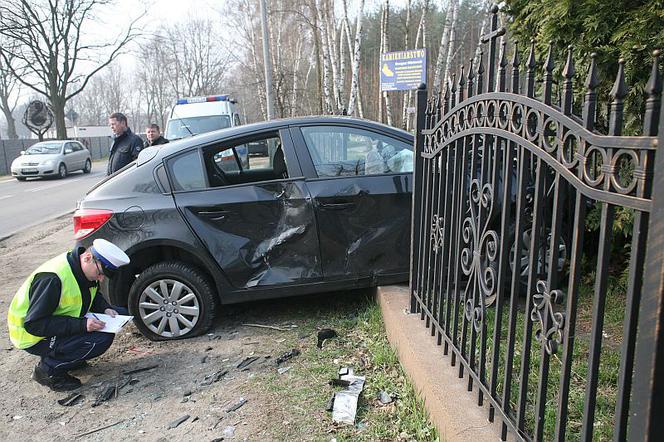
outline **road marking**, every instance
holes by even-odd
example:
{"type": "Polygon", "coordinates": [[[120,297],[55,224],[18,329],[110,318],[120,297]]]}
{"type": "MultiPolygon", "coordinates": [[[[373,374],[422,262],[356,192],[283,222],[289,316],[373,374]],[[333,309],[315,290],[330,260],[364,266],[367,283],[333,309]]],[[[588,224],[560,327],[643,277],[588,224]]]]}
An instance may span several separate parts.
{"type": "Polygon", "coordinates": [[[53,188],[58,187],[79,181],[84,179],[86,177],[77,177],[79,178],[64,180],[55,184],[51,184],[30,189],[27,189],[24,191],[29,192],[36,192],[53,188]]]}
{"type": "Polygon", "coordinates": [[[11,179],[8,179],[0,181],[0,184],[12,182],[17,181],[13,178],[9,178],[11,179]]]}
{"type": "Polygon", "coordinates": [[[1,200],[13,197],[15,195],[6,195],[4,196],[0,196],[0,200],[1,200]]]}

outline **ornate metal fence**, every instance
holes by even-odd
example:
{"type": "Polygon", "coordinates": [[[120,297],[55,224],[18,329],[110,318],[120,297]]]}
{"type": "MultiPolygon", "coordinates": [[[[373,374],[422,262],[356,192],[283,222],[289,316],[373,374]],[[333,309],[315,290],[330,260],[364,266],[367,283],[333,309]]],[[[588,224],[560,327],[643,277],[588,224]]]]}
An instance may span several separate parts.
{"type": "Polygon", "coordinates": [[[510,431],[519,440],[562,440],[575,439],[654,440],[664,432],[664,315],[662,306],[664,295],[664,155],[655,155],[664,143],[660,123],[662,83],[657,51],[647,87],[641,136],[623,136],[623,107],[627,92],[622,59],[611,94],[607,134],[596,129],[598,70],[593,53],[584,85],[586,91],[582,106],[573,105],[575,69],[571,47],[560,80],[555,82],[553,48],[549,48],[540,75],[536,69],[536,53],[531,42],[523,79],[518,44],[508,46],[493,7],[491,32],[482,39],[489,47],[476,66],[460,69],[441,93],[428,97],[423,85],[418,92],[411,288],[411,311],[419,313],[461,377],[467,376],[469,392],[476,388],[479,406],[488,400],[490,421],[497,415],[502,422],[502,439],[510,431]],[[615,252],[617,223],[632,234],[627,250],[615,252]],[[572,113],[575,107],[583,109],[580,117],[572,113]]]}

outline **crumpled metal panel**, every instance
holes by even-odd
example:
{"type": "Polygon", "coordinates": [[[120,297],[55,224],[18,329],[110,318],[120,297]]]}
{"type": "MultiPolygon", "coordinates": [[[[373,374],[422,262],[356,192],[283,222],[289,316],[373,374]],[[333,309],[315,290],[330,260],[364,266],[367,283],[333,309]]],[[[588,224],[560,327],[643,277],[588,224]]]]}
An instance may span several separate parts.
{"type": "Polygon", "coordinates": [[[303,182],[275,182],[218,189],[205,192],[197,198],[194,193],[177,195],[176,199],[187,219],[196,233],[209,249],[234,287],[242,288],[310,282],[320,279],[322,275],[315,216],[303,182]]]}

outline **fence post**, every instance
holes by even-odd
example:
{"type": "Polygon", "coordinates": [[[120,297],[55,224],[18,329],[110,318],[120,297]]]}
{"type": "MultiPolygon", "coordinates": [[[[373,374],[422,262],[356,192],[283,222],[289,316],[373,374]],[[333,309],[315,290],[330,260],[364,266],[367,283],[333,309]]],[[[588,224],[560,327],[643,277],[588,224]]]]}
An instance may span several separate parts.
{"type": "Polygon", "coordinates": [[[4,141],[0,140],[0,144],[2,145],[3,153],[4,158],[5,170],[7,173],[7,174],[11,174],[10,166],[8,163],[6,148],[6,145],[4,141]]]}
{"type": "Polygon", "coordinates": [[[655,156],[652,196],[652,201],[644,275],[643,289],[638,324],[633,383],[631,413],[632,418],[629,424],[629,440],[648,441],[660,440],[664,430],[664,359],[664,171],[664,100],[662,100],[659,125],[657,150],[655,156]]]}
{"type": "Polygon", "coordinates": [[[417,276],[419,272],[419,254],[420,246],[419,242],[420,234],[420,227],[422,184],[423,177],[421,173],[423,162],[422,154],[424,145],[424,137],[422,133],[425,128],[426,117],[427,95],[426,85],[423,82],[418,88],[416,94],[416,118],[413,171],[413,192],[412,196],[411,231],[411,254],[410,289],[411,299],[410,312],[415,313],[417,309],[416,300],[414,293],[417,282],[417,276]]]}

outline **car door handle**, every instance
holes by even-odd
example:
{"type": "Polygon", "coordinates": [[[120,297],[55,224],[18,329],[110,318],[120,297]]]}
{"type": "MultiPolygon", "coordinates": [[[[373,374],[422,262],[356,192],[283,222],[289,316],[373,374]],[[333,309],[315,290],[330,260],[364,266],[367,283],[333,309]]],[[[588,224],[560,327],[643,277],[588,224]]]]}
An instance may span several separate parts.
{"type": "Polygon", "coordinates": [[[344,210],[353,208],[357,205],[354,203],[350,202],[348,203],[318,203],[321,208],[321,209],[328,210],[344,210]]]}
{"type": "Polygon", "coordinates": [[[203,216],[207,218],[209,218],[214,221],[220,221],[224,219],[226,214],[228,214],[228,212],[223,210],[215,210],[217,211],[211,210],[213,211],[198,211],[197,214],[203,216]]]}

